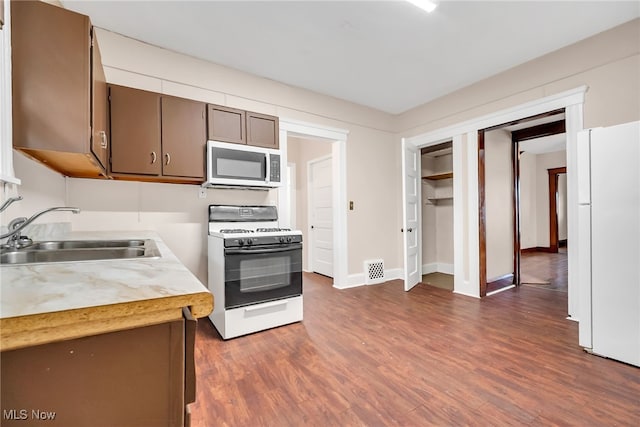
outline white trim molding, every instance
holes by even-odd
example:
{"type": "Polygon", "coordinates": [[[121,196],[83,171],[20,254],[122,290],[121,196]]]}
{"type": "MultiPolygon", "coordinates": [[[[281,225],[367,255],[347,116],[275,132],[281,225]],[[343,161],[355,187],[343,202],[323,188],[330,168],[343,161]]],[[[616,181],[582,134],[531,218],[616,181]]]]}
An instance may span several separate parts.
{"type": "MultiPolygon", "coordinates": [[[[347,284],[342,286],[338,286],[334,284],[334,287],[338,289],[345,289],[363,286],[370,286],[365,284],[365,272],[361,272],[363,273],[353,274],[348,276],[348,280],[347,284]]],[[[391,269],[385,270],[385,282],[373,285],[372,286],[382,285],[386,283],[391,280],[403,280],[404,276],[404,270],[401,268],[391,269]]]]}
{"type": "Polygon", "coordinates": [[[344,129],[329,127],[296,120],[284,118],[285,119],[280,118],[279,123],[280,129],[283,129],[290,133],[305,135],[337,141],[346,141],[349,131],[344,129]]]}
{"type": "MultiPolygon", "coordinates": [[[[333,286],[337,288],[349,287],[348,266],[347,212],[347,187],[346,158],[346,143],[349,131],[285,118],[279,120],[281,143],[284,139],[282,150],[286,150],[287,138],[288,134],[312,137],[324,139],[332,143],[333,202],[333,242],[334,246],[333,257],[333,267],[334,271],[333,286]]],[[[289,190],[284,186],[279,188],[278,199],[278,209],[282,212],[287,212],[290,208],[290,202],[287,194],[289,190]]]]}
{"type": "Polygon", "coordinates": [[[434,263],[422,264],[422,275],[438,272],[451,275],[454,275],[454,264],[446,263],[441,263],[438,262],[434,263]]]}
{"type": "Polygon", "coordinates": [[[432,142],[446,140],[458,135],[498,125],[523,118],[570,106],[584,103],[585,95],[589,87],[583,84],[582,86],[502,110],[446,127],[405,139],[410,143],[420,147],[425,146],[432,142]]]}
{"type": "MultiPolygon", "coordinates": [[[[403,140],[420,148],[453,139],[454,175],[454,241],[461,244],[454,245],[454,293],[479,297],[479,245],[478,198],[478,175],[477,136],[479,130],[513,121],[564,108],[567,134],[568,230],[569,240],[577,233],[575,203],[571,203],[577,193],[577,180],[575,176],[575,140],[579,131],[583,129],[583,106],[588,86],[583,85],[573,89],[565,91],[432,131],[403,140]]],[[[577,319],[579,306],[578,295],[578,283],[576,277],[576,245],[570,245],[568,253],[568,315],[577,319]]]]}

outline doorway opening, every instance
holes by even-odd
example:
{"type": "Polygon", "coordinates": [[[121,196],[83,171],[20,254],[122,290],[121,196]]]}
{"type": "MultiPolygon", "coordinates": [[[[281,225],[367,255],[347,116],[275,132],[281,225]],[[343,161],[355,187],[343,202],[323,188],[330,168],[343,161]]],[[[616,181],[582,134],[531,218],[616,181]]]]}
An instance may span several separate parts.
{"type": "Polygon", "coordinates": [[[347,205],[341,201],[346,200],[346,142],[348,131],[329,128],[280,119],[280,144],[284,157],[286,153],[288,168],[291,178],[280,190],[278,199],[281,227],[294,227],[303,231],[303,271],[316,271],[314,259],[321,255],[325,268],[318,272],[333,278],[333,286],[337,288],[347,287],[347,236],[346,229],[347,205]],[[310,205],[312,199],[319,191],[323,197],[321,214],[325,220],[322,224],[320,247],[317,239],[315,216],[310,216],[314,209],[310,205]],[[324,160],[323,188],[309,188],[310,173],[314,174],[315,163],[320,160],[324,160]]]}
{"type": "Polygon", "coordinates": [[[532,262],[541,272],[542,259],[557,265],[556,270],[567,272],[566,255],[560,260],[534,256],[536,252],[558,253],[558,224],[563,225],[564,237],[566,241],[567,209],[566,172],[567,158],[564,108],[480,130],[478,148],[479,155],[480,269],[480,296],[491,295],[523,284],[534,285],[550,285],[560,281],[566,291],[567,278],[551,274],[536,274],[536,269],[531,267],[532,262]],[[558,192],[558,181],[564,184],[564,190],[558,192]],[[564,173],[565,180],[557,178],[564,173]],[[562,209],[559,216],[558,207],[562,209]]]}

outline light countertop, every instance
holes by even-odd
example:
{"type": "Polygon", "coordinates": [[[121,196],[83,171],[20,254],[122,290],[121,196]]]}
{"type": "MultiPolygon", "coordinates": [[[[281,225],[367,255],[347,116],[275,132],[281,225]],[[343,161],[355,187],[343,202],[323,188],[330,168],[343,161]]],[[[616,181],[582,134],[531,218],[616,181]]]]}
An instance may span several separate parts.
{"type": "Polygon", "coordinates": [[[154,232],[73,232],[55,240],[116,239],[154,239],[161,254],[161,258],[40,264],[17,266],[0,265],[0,349],[6,350],[55,341],[164,322],[181,318],[183,307],[189,307],[193,317],[199,318],[208,315],[213,307],[213,297],[207,289],[175,256],[154,232]]]}

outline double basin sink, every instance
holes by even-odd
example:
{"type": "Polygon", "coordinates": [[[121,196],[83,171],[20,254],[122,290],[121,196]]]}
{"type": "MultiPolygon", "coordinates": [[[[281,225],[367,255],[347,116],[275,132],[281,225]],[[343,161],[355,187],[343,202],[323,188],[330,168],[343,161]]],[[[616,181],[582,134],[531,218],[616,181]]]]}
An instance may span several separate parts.
{"type": "Polygon", "coordinates": [[[29,264],[109,260],[156,258],[161,256],[154,239],[134,239],[132,240],[103,240],[47,241],[35,242],[25,247],[17,249],[13,248],[0,249],[0,265],[22,265],[29,264]]]}

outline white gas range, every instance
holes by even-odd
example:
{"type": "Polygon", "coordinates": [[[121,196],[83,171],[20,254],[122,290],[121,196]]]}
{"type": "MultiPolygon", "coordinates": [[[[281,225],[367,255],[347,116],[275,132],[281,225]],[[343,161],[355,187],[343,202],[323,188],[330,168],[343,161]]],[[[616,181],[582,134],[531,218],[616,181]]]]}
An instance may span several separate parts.
{"type": "Polygon", "coordinates": [[[282,229],[278,225],[277,210],[275,206],[248,206],[210,205],[209,210],[208,251],[208,286],[214,296],[214,310],[209,317],[223,338],[227,339],[302,320],[303,315],[302,292],[302,233],[297,230],[282,229]]]}

